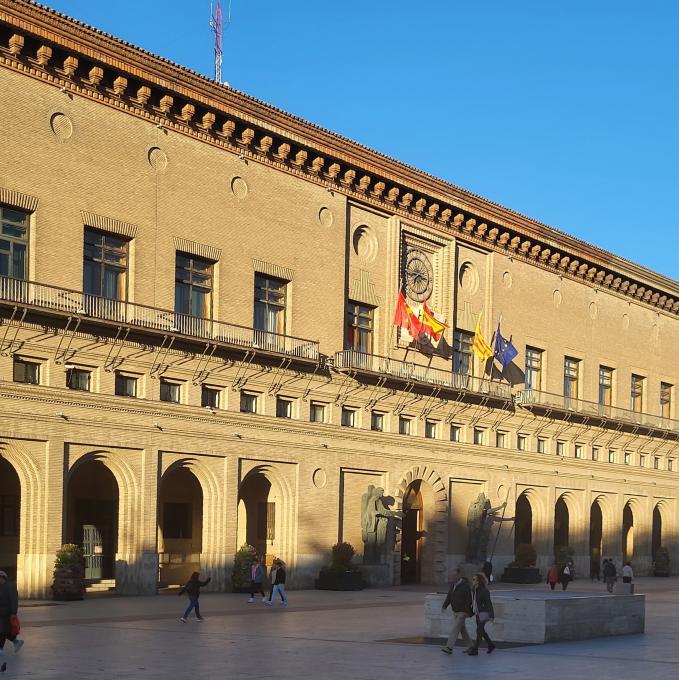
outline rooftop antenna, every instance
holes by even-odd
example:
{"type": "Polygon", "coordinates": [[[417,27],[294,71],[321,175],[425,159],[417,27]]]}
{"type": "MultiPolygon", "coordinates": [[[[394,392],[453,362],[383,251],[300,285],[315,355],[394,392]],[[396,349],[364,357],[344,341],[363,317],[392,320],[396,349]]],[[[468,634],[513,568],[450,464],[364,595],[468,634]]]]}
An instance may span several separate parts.
{"type": "MultiPolygon", "coordinates": [[[[223,42],[223,20],[221,8],[221,0],[217,0],[216,4],[213,8],[213,0],[210,1],[210,26],[215,36],[214,49],[214,77],[217,82],[222,83],[223,42]]],[[[226,24],[227,28],[231,22],[231,0],[229,0],[227,20],[226,24]]]]}

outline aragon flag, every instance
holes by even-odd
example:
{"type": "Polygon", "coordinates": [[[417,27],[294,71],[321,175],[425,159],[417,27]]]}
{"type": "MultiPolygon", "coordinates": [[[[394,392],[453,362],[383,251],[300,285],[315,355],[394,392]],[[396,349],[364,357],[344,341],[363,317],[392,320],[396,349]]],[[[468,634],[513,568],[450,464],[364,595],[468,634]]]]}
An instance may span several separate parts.
{"type": "Polygon", "coordinates": [[[493,356],[493,351],[485,340],[482,334],[480,324],[482,314],[480,312],[476,324],[474,340],[472,348],[481,361],[485,361],[493,356]]]}
{"type": "Polygon", "coordinates": [[[398,298],[393,320],[393,325],[401,327],[407,330],[413,339],[417,339],[422,331],[422,324],[412,309],[407,303],[404,293],[400,290],[398,298]]]}

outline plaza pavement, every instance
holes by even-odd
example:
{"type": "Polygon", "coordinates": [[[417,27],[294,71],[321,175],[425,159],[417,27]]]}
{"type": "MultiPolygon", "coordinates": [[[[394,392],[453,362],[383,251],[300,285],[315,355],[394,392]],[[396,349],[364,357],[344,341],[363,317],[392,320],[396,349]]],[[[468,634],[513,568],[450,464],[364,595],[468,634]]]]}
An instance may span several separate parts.
{"type": "MultiPolygon", "coordinates": [[[[515,677],[524,680],[607,678],[634,680],[638,678],[661,680],[679,678],[679,578],[661,579],[637,579],[637,592],[647,592],[646,634],[576,642],[505,648],[473,658],[456,651],[452,657],[443,654],[438,646],[416,641],[422,635],[424,595],[431,587],[397,588],[347,593],[320,591],[291,591],[288,609],[247,603],[247,595],[207,594],[200,597],[205,623],[192,618],[186,626],[178,620],[187,599],[173,595],[141,598],[98,597],[75,603],[28,603],[20,612],[26,645],[18,657],[7,649],[8,671],[2,678],[77,679],[138,678],[142,679],[239,678],[389,680],[393,678],[490,678],[515,677]]],[[[577,590],[602,590],[604,585],[578,579],[577,590]]]]}

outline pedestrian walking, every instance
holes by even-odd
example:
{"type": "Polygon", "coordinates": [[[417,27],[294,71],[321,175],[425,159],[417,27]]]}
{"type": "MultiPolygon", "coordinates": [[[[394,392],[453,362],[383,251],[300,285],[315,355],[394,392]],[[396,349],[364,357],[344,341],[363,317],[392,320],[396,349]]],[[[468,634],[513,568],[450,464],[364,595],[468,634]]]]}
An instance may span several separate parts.
{"type": "Polygon", "coordinates": [[[632,567],[629,561],[625,563],[622,569],[622,582],[625,583],[631,584],[634,576],[632,567]]]}
{"type": "Polygon", "coordinates": [[[442,612],[450,605],[453,613],[453,621],[451,629],[446,645],[441,648],[444,653],[453,654],[453,648],[458,637],[461,636],[467,652],[472,648],[472,641],[466,629],[466,619],[472,616],[473,612],[472,607],[472,598],[471,587],[468,580],[458,568],[456,571],[456,578],[450,587],[448,594],[442,605],[442,612]]]}
{"type": "Polygon", "coordinates": [[[486,640],[488,654],[492,653],[496,646],[485,629],[486,623],[494,621],[494,611],[485,575],[482,573],[478,573],[473,577],[472,586],[472,609],[476,616],[477,633],[475,642],[468,652],[469,656],[477,656],[482,638],[486,640]]]}
{"type": "Polygon", "coordinates": [[[569,583],[573,578],[573,563],[569,561],[565,564],[561,570],[559,579],[562,586],[562,590],[565,591],[567,588],[569,583]]]}
{"type": "Polygon", "coordinates": [[[557,563],[553,562],[549,569],[547,573],[547,577],[546,581],[549,585],[552,591],[554,589],[559,580],[559,567],[557,563]]]}
{"type": "Polygon", "coordinates": [[[593,582],[595,580],[600,581],[601,579],[601,566],[598,558],[591,559],[590,573],[590,577],[593,582]]]}
{"type": "Polygon", "coordinates": [[[603,568],[603,572],[604,580],[606,584],[607,591],[612,594],[614,586],[617,579],[617,571],[614,563],[610,557],[604,560],[603,568]]]}
{"type": "Polygon", "coordinates": [[[4,672],[6,669],[6,662],[4,661],[5,649],[5,642],[8,640],[13,643],[15,654],[19,653],[24,643],[22,639],[17,638],[19,625],[17,616],[18,610],[18,593],[15,584],[9,581],[8,575],[4,571],[0,571],[0,671],[4,672]]]}
{"type": "Polygon", "coordinates": [[[204,581],[200,581],[200,576],[199,572],[193,572],[190,578],[185,585],[179,591],[179,595],[186,593],[189,598],[189,604],[180,621],[186,623],[191,611],[195,609],[195,614],[198,621],[204,620],[200,613],[199,602],[200,592],[200,588],[206,586],[211,580],[210,576],[204,581]]]}
{"type": "Polygon", "coordinates": [[[276,568],[272,591],[270,599],[264,603],[267,605],[273,606],[276,593],[278,593],[282,600],[282,606],[288,606],[288,600],[285,590],[286,574],[284,567],[284,563],[280,560],[276,560],[276,568]]]}
{"type": "Polygon", "coordinates": [[[257,593],[261,594],[263,603],[266,599],[266,597],[262,587],[262,583],[264,579],[264,569],[256,556],[251,565],[251,576],[250,597],[248,602],[252,604],[255,600],[255,594],[257,593]]]}

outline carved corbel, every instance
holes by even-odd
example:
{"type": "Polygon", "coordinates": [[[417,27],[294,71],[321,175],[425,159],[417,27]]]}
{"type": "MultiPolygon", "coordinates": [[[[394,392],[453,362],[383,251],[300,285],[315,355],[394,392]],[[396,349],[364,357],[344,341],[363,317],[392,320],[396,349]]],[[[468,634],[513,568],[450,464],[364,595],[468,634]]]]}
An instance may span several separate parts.
{"type": "Polygon", "coordinates": [[[578,269],[577,274],[579,277],[583,278],[585,277],[588,270],[588,264],[584,263],[580,265],[578,269]]]}
{"type": "Polygon", "coordinates": [[[174,98],[168,95],[164,95],[159,102],[159,112],[165,116],[169,116],[173,106],[174,102],[174,98]]]}
{"type": "Polygon", "coordinates": [[[448,223],[450,220],[452,216],[452,210],[448,208],[446,208],[441,212],[440,216],[440,220],[444,225],[448,223]]]}
{"type": "Polygon", "coordinates": [[[529,250],[531,245],[531,241],[527,240],[523,242],[522,243],[519,250],[521,254],[525,255],[527,254],[529,250]]]}
{"type": "Polygon", "coordinates": [[[651,303],[654,297],[657,299],[658,295],[658,294],[653,291],[652,289],[648,289],[644,295],[644,299],[643,297],[644,302],[651,303]]]}
{"type": "Polygon", "coordinates": [[[207,133],[211,132],[216,120],[216,116],[213,112],[207,111],[209,112],[204,113],[198,126],[202,130],[207,133]]]}
{"type": "Polygon", "coordinates": [[[559,265],[558,265],[560,269],[565,270],[567,267],[570,261],[570,257],[568,256],[564,256],[560,258],[559,265]]]}
{"type": "Polygon", "coordinates": [[[671,308],[671,311],[675,312],[679,312],[679,301],[675,301],[671,308]]]}
{"type": "Polygon", "coordinates": [[[460,228],[464,221],[464,214],[462,213],[457,213],[453,219],[453,226],[458,229],[460,228]]]}
{"type": "Polygon", "coordinates": [[[259,143],[256,148],[257,151],[262,154],[268,154],[273,144],[273,137],[266,135],[260,139],[259,143]]]}
{"type": "Polygon", "coordinates": [[[321,156],[317,156],[311,163],[310,172],[316,175],[320,174],[325,163],[325,159],[321,156]]]}
{"type": "Polygon", "coordinates": [[[605,270],[599,270],[596,275],[595,278],[595,282],[601,285],[604,281],[606,277],[606,273],[605,270]]]}
{"type": "Polygon", "coordinates": [[[550,266],[557,267],[561,258],[561,254],[558,252],[556,252],[550,256],[549,262],[550,266]]]}
{"type": "Polygon", "coordinates": [[[630,282],[626,280],[625,280],[623,281],[622,281],[619,287],[619,290],[624,293],[627,292],[630,286],[630,282]]]}
{"type": "Polygon", "coordinates": [[[483,238],[488,228],[488,227],[487,223],[483,222],[477,226],[476,229],[476,236],[480,238],[483,238]]]}
{"type": "Polygon", "coordinates": [[[348,169],[343,175],[340,180],[341,184],[346,187],[351,187],[355,181],[356,173],[354,169],[348,169]]]}
{"type": "Polygon", "coordinates": [[[25,42],[24,36],[19,34],[12,34],[9,39],[8,44],[10,53],[13,57],[17,58],[19,57],[24,46],[25,42]]]}
{"type": "Polygon", "coordinates": [[[242,133],[238,141],[238,144],[243,147],[246,148],[250,146],[253,140],[255,135],[255,131],[251,128],[245,128],[242,133]]]}
{"type": "Polygon", "coordinates": [[[128,79],[122,76],[119,76],[114,79],[113,84],[113,95],[119,98],[124,96],[126,90],[128,85],[128,79]]]}
{"type": "Polygon", "coordinates": [[[139,86],[135,96],[135,100],[138,105],[145,108],[151,96],[151,89],[147,86],[139,86]]]}
{"type": "Polygon", "coordinates": [[[306,150],[301,150],[296,153],[294,157],[291,161],[291,164],[299,168],[303,167],[307,160],[308,154],[306,150]]]}
{"type": "Polygon", "coordinates": [[[103,68],[97,66],[93,66],[90,70],[88,74],[88,84],[95,88],[99,87],[103,79],[104,73],[103,68]]]}
{"type": "Polygon", "coordinates": [[[660,307],[664,307],[667,301],[667,296],[665,295],[661,295],[655,304],[660,307]]]}
{"type": "Polygon", "coordinates": [[[503,247],[506,247],[510,238],[510,234],[507,232],[503,232],[500,236],[499,240],[498,241],[499,245],[503,247]]]}
{"type": "Polygon", "coordinates": [[[373,187],[371,191],[372,196],[379,199],[382,195],[385,190],[386,186],[384,182],[377,182],[373,187]]]}
{"type": "Polygon", "coordinates": [[[634,293],[638,299],[642,298],[647,289],[643,286],[638,286],[634,293]]]}
{"type": "Polygon", "coordinates": [[[414,197],[412,193],[408,192],[409,193],[404,194],[401,199],[400,202],[400,207],[408,209],[411,205],[412,201],[414,197]]]}
{"type": "Polygon", "coordinates": [[[52,48],[47,45],[41,45],[38,49],[36,55],[36,63],[39,67],[44,68],[48,66],[50,61],[52,57],[52,48]]]}
{"type": "Polygon", "coordinates": [[[551,249],[547,248],[545,248],[540,250],[539,256],[539,260],[544,263],[546,263],[550,257],[552,253],[551,249]]]}
{"type": "Polygon", "coordinates": [[[399,189],[395,187],[392,187],[388,192],[385,198],[386,201],[390,203],[396,203],[397,200],[400,193],[399,189]]]}
{"type": "Polygon", "coordinates": [[[515,251],[519,248],[521,240],[519,236],[515,236],[510,240],[509,245],[509,249],[513,251],[515,251]]]}
{"type": "Polygon", "coordinates": [[[362,193],[366,193],[368,189],[371,182],[371,177],[367,175],[363,175],[359,181],[357,189],[362,193]]]}
{"type": "Polygon", "coordinates": [[[492,227],[488,233],[487,240],[491,242],[495,242],[497,240],[499,233],[499,229],[496,227],[492,227]]]}
{"type": "Polygon", "coordinates": [[[338,163],[332,163],[329,167],[326,175],[331,181],[335,182],[339,174],[341,167],[338,163]]]}
{"type": "Polygon", "coordinates": [[[278,147],[274,153],[274,157],[283,162],[285,162],[288,157],[290,153],[291,149],[290,145],[286,143],[281,143],[278,147]]]}
{"type": "Polygon", "coordinates": [[[540,245],[534,245],[530,250],[528,254],[531,259],[537,259],[541,252],[542,248],[540,245]]]}
{"type": "Polygon", "coordinates": [[[465,222],[463,227],[463,231],[467,233],[472,233],[476,224],[476,220],[472,218],[470,218],[465,222]]]}
{"type": "Polygon", "coordinates": [[[426,206],[426,200],[423,198],[419,198],[415,203],[413,207],[413,211],[418,214],[421,214],[424,210],[426,206]]]}
{"type": "Polygon", "coordinates": [[[78,67],[78,58],[71,56],[67,56],[64,60],[62,68],[57,71],[64,77],[68,79],[72,79],[78,67]]]}
{"type": "Polygon", "coordinates": [[[619,289],[622,283],[622,279],[620,277],[616,277],[611,284],[611,288],[615,290],[619,289]]]}
{"type": "Polygon", "coordinates": [[[577,269],[580,265],[580,261],[576,259],[570,262],[568,266],[568,269],[571,274],[574,274],[577,270],[577,269]]]}
{"type": "Polygon", "coordinates": [[[222,125],[221,129],[216,133],[221,137],[230,141],[235,131],[236,126],[234,120],[226,120],[222,125]]]}
{"type": "Polygon", "coordinates": [[[597,271],[596,267],[588,267],[586,273],[586,277],[589,281],[594,280],[595,274],[596,276],[597,271]]]}
{"type": "Polygon", "coordinates": [[[436,219],[436,217],[440,209],[440,208],[439,204],[435,203],[430,205],[427,211],[427,213],[428,217],[432,219],[436,219]]]}

